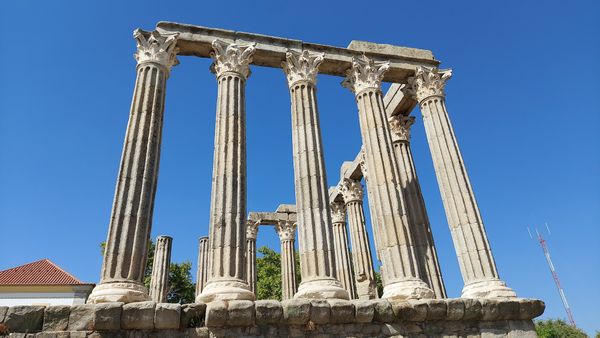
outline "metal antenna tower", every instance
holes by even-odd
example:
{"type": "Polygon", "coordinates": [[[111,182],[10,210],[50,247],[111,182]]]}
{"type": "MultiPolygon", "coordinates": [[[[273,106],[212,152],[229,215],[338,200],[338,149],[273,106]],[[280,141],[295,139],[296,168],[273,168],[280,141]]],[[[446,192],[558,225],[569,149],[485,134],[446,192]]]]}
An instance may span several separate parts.
{"type": "MultiPolygon", "coordinates": [[[[549,249],[545,240],[540,233],[537,228],[535,229],[537,236],[537,238],[543,250],[545,256],[553,278],[561,298],[563,305],[568,317],[569,325],[576,326],[575,320],[569,305],[566,298],[565,294],[560,282],[558,275],[555,270],[554,266],[551,259],[549,249]]],[[[545,225],[549,234],[551,234],[547,222],[545,225]]],[[[527,229],[532,240],[533,237],[528,227],[527,229]]]]}

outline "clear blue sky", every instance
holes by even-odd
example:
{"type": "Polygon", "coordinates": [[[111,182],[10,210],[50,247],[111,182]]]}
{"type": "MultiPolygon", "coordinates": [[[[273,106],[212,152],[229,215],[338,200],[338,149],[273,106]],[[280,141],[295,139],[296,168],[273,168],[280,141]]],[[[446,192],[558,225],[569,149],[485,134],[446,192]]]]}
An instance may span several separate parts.
{"type": "MultiPolygon", "coordinates": [[[[548,222],[553,233],[548,239],[555,263],[579,325],[590,333],[600,328],[597,304],[600,300],[600,229],[600,110],[599,106],[600,15],[599,2],[530,1],[476,2],[342,2],[190,1],[177,4],[163,1],[70,1],[20,1],[3,1],[0,7],[0,180],[0,270],[47,257],[85,281],[98,282],[101,262],[98,244],[105,239],[118,165],[135,77],[134,42],[130,34],[136,28],[152,29],[158,21],[165,20],[273,35],[344,47],[353,39],[430,49],[445,67],[454,68],[454,76],[447,85],[447,104],[502,277],[521,296],[545,299],[547,306],[545,317],[565,316],[539,245],[528,236],[526,229],[548,222]]],[[[190,260],[195,264],[198,237],[207,233],[215,114],[216,84],[207,59],[180,57],[181,64],[174,68],[168,84],[162,158],[152,237],[162,234],[174,236],[174,261],[190,260]]],[[[247,85],[249,211],[270,211],[281,203],[294,203],[289,98],[282,70],[255,67],[247,85]]],[[[351,93],[339,85],[341,78],[320,75],[318,95],[329,184],[337,183],[341,161],[353,159],[361,144],[356,107],[351,93]]],[[[413,128],[413,149],[449,295],[459,296],[462,284],[419,113],[416,109],[417,122],[413,128]]],[[[259,245],[279,246],[273,229],[267,229],[259,235],[259,245]]]]}

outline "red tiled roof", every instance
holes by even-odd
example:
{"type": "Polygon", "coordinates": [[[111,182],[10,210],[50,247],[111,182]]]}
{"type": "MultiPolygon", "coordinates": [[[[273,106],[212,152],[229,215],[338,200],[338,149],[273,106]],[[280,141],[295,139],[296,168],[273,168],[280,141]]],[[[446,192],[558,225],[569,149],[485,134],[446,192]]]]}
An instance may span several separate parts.
{"type": "Polygon", "coordinates": [[[82,282],[56,265],[48,259],[44,259],[30,263],[6,270],[0,271],[0,285],[74,285],[89,284],[82,282]]]}

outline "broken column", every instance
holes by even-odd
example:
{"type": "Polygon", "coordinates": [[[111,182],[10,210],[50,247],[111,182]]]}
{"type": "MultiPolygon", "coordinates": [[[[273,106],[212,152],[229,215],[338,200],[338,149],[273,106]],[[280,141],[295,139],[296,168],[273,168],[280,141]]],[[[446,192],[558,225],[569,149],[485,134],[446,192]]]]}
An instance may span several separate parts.
{"type": "Polygon", "coordinates": [[[157,31],[147,32],[136,30],[133,35],[137,42],[137,51],[134,56],[137,61],[137,75],[114,198],[104,256],[100,282],[93,290],[88,299],[88,303],[119,302],[135,302],[148,300],[149,296],[143,281],[152,222],[154,200],[157,184],[162,134],[163,117],[165,102],[166,82],[172,66],[178,64],[176,43],[178,34],[161,34],[157,31]]]}
{"type": "Polygon", "coordinates": [[[172,238],[168,236],[160,236],[156,238],[154,258],[152,270],[151,281],[149,291],[151,300],[158,303],[163,303],[167,302],[167,298],[169,287],[169,275],[171,259],[172,238]]]}
{"type": "Polygon", "coordinates": [[[361,132],[364,148],[366,169],[368,173],[367,187],[372,196],[373,213],[372,218],[374,231],[378,233],[377,250],[382,261],[385,285],[383,297],[392,299],[433,298],[433,292],[425,282],[421,279],[415,255],[416,255],[411,230],[408,226],[405,201],[397,185],[400,181],[392,143],[381,91],[381,81],[385,72],[389,67],[389,62],[377,62],[363,55],[363,58],[353,58],[352,66],[343,85],[354,93],[358,107],[361,132]]]}
{"type": "Polygon", "coordinates": [[[462,292],[462,297],[468,298],[487,297],[516,297],[515,292],[506,285],[499,277],[479,210],[446,108],[444,87],[446,82],[451,76],[451,70],[440,70],[433,68],[418,67],[415,76],[409,79],[405,92],[415,98],[419,103],[423,118],[426,133],[433,160],[438,183],[465,285],[462,292]]]}
{"type": "Polygon", "coordinates": [[[302,280],[295,298],[335,298],[348,299],[349,295],[337,279],[335,258],[333,252],[333,244],[331,218],[329,210],[329,200],[323,156],[318,109],[316,99],[316,83],[319,66],[323,60],[324,55],[306,51],[298,52],[289,50],[286,54],[286,60],[282,65],[287,78],[291,99],[292,123],[292,134],[296,203],[299,228],[298,233],[302,280]]]}
{"type": "Polygon", "coordinates": [[[357,294],[357,298],[362,299],[374,299],[378,298],[377,289],[374,271],[370,244],[366,227],[363,206],[363,187],[359,181],[350,179],[344,179],[341,183],[340,189],[345,203],[352,247],[352,259],[354,266],[354,276],[357,294]]]}
{"type": "Polygon", "coordinates": [[[442,277],[431,229],[425,205],[417,175],[410,146],[410,129],[415,120],[413,116],[397,115],[389,118],[392,140],[400,174],[400,184],[405,199],[408,212],[408,219],[413,231],[417,259],[423,280],[431,287],[435,294],[436,298],[446,298],[446,293],[444,283],[442,277]]]}
{"type": "Polygon", "coordinates": [[[214,61],[210,69],[217,76],[218,90],[211,199],[209,234],[209,267],[207,284],[196,298],[197,302],[210,302],[216,300],[254,300],[254,296],[246,280],[246,264],[245,260],[246,230],[246,133],[245,89],[246,80],[250,74],[249,67],[256,44],[242,46],[237,44],[216,40],[212,42],[213,52],[211,56],[214,61]]]}
{"type": "Polygon", "coordinates": [[[280,221],[274,226],[280,239],[281,247],[281,267],[282,289],[282,300],[291,299],[293,298],[296,291],[296,268],[294,247],[296,224],[295,222],[287,221],[280,221]]]}

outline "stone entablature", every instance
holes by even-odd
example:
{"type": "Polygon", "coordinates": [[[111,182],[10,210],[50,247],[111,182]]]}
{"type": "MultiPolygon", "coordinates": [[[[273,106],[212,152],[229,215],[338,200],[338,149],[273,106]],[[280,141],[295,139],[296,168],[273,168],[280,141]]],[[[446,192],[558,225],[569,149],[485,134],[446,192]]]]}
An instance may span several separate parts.
{"type": "Polygon", "coordinates": [[[0,335],[11,333],[10,337],[119,337],[123,335],[141,337],[278,337],[286,336],[301,337],[311,336],[328,337],[413,337],[419,336],[454,337],[458,336],[483,337],[491,333],[495,337],[536,337],[532,319],[543,313],[545,306],[542,301],[516,298],[511,300],[473,299],[458,299],[397,301],[379,300],[313,300],[297,299],[280,302],[271,300],[249,301],[245,300],[217,301],[207,304],[202,303],[186,304],[143,302],[126,304],[120,303],[111,303],[48,307],[34,306],[0,307],[0,320],[5,330],[0,335]]]}

